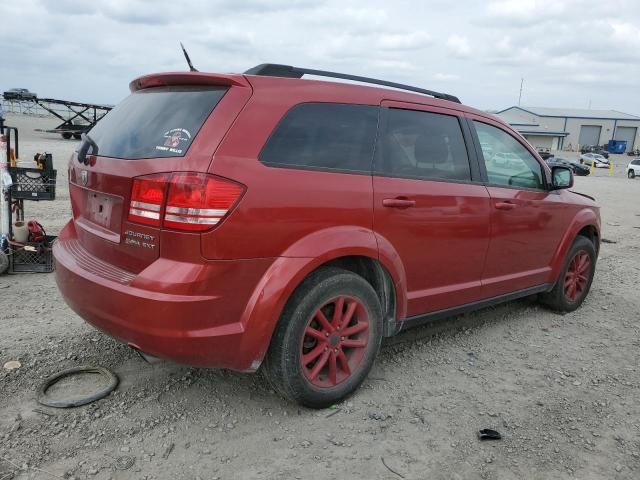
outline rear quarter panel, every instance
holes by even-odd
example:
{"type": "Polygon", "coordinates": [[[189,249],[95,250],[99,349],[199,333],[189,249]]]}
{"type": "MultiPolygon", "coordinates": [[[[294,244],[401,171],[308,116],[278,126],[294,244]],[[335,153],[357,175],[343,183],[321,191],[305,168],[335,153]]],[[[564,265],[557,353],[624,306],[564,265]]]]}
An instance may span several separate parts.
{"type": "MultiPolygon", "coordinates": [[[[205,258],[224,259],[288,256],[315,257],[324,251],[323,240],[299,243],[304,238],[316,232],[335,226],[350,227],[354,232],[369,231],[369,244],[376,245],[371,231],[373,220],[372,201],[372,180],[369,174],[344,173],[296,168],[281,168],[262,164],[258,158],[265,143],[284,114],[295,105],[310,101],[378,105],[379,97],[364,89],[320,88],[313,82],[290,81],[266,78],[251,78],[254,89],[252,97],[238,117],[215,154],[209,172],[243,183],[248,189],[234,212],[210,233],[202,235],[202,253],[205,258]]],[[[354,238],[353,245],[363,244],[361,240],[354,238]]]]}

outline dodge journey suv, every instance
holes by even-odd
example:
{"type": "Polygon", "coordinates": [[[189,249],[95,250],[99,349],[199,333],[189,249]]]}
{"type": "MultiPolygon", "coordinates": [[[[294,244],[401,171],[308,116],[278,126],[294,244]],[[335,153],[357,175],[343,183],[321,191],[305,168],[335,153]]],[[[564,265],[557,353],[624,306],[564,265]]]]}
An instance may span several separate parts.
{"type": "Polygon", "coordinates": [[[69,162],[69,184],[73,216],[54,245],[57,283],[70,307],[92,325],[147,356],[165,358],[188,365],[263,372],[282,396],[310,407],[325,407],[354,392],[367,376],[384,338],[431,320],[534,294],[550,307],[565,312],[578,308],[588,293],[594,273],[600,238],[599,210],[592,198],[571,191],[573,176],[567,167],[548,167],[520,135],[496,117],[462,105],[455,96],[374,79],[265,63],[242,74],[168,73],[144,76],[130,83],[131,94],[90,130],[69,162]],[[305,74],[360,81],[355,83],[301,79],[305,74]]]}

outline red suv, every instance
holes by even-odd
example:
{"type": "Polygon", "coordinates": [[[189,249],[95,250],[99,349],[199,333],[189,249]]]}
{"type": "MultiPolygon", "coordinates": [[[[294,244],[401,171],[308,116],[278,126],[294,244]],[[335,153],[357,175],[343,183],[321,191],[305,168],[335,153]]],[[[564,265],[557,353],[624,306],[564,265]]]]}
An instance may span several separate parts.
{"type": "Polygon", "coordinates": [[[556,310],[572,311],[582,303],[592,282],[600,238],[599,210],[592,198],[567,190],[573,183],[572,171],[561,166],[550,169],[520,135],[492,115],[461,105],[457,97],[379,80],[266,63],[241,74],[169,73],[144,76],[130,83],[132,94],[101,120],[84,139],[68,166],[73,216],[54,246],[58,287],[71,308],[97,328],[145,354],[195,366],[254,371],[261,367],[275,388],[286,397],[311,407],[328,406],[356,390],[371,368],[383,338],[427,321],[534,294],[556,310]],[[355,80],[394,88],[300,79],[306,74],[355,80]]]}

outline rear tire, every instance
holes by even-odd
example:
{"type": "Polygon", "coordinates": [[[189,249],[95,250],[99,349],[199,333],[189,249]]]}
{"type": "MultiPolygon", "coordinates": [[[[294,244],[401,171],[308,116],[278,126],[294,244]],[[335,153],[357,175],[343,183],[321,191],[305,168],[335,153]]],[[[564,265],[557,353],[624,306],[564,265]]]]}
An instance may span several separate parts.
{"type": "Polygon", "coordinates": [[[289,300],[276,328],[262,368],[265,375],[275,390],[287,399],[312,408],[323,408],[333,405],[356,391],[368,374],[380,348],[382,336],[382,309],[376,293],[370,284],[361,277],[345,270],[331,267],[323,267],[310,275],[297,289],[289,300]]]}
{"type": "Polygon", "coordinates": [[[632,169],[631,168],[628,172],[628,178],[630,179],[634,179],[635,177],[635,171],[632,169]]]}
{"type": "Polygon", "coordinates": [[[65,139],[71,139],[72,137],[72,133],[68,132],[63,132],[65,133],[61,133],[61,136],[65,139]]]}
{"type": "Polygon", "coordinates": [[[569,250],[563,268],[555,285],[551,291],[541,294],[540,299],[543,304],[554,310],[564,312],[570,312],[579,308],[589,292],[594,276],[596,261],[596,253],[594,243],[586,237],[578,236],[569,250]]]}

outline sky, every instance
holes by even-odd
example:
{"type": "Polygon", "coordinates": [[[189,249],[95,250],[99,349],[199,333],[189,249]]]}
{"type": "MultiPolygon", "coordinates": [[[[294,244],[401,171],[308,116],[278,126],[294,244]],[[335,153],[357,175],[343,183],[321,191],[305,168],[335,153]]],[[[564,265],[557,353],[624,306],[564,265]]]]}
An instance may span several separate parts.
{"type": "Polygon", "coordinates": [[[0,0],[0,43],[5,61],[0,62],[0,91],[16,87],[29,88],[40,96],[87,102],[115,104],[127,95],[129,82],[140,75],[164,71],[183,71],[187,68],[178,43],[183,41],[197,70],[213,72],[241,72],[260,63],[279,63],[386,79],[456,95],[466,104],[481,109],[502,109],[517,104],[522,77],[524,81],[521,105],[530,106],[612,109],[640,115],[640,0],[358,0],[93,0],[0,0]]]}

